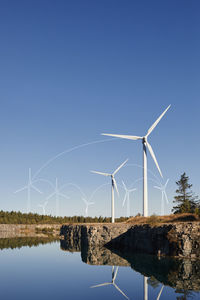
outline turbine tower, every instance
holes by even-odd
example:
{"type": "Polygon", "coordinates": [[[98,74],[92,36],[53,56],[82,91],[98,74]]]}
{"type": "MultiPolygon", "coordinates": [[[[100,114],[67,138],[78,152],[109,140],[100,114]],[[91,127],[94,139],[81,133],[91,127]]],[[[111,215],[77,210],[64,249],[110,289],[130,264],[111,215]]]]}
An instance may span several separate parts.
{"type": "Polygon", "coordinates": [[[55,196],[56,198],[56,217],[59,216],[59,202],[60,196],[65,198],[68,199],[70,198],[60,192],[59,188],[58,187],[58,180],[56,177],[55,184],[54,192],[47,197],[46,200],[48,200],[52,197],[55,196]]]}
{"type": "Polygon", "coordinates": [[[105,286],[112,285],[127,299],[129,299],[127,295],[117,286],[115,282],[118,271],[118,267],[119,268],[117,265],[116,270],[114,266],[112,266],[112,280],[111,282],[107,282],[100,284],[92,286],[91,287],[91,288],[95,288],[105,286]]]}
{"type": "MultiPolygon", "coordinates": [[[[144,281],[144,300],[148,300],[148,277],[144,276],[143,283],[144,281]]],[[[156,299],[157,300],[159,300],[163,291],[164,287],[164,285],[162,285],[158,295],[156,299]]]]}
{"type": "Polygon", "coordinates": [[[39,193],[42,194],[42,192],[33,185],[34,181],[32,181],[31,168],[29,168],[29,174],[28,181],[27,185],[20,189],[19,189],[16,191],[14,192],[17,193],[27,189],[28,196],[27,201],[27,213],[29,213],[31,208],[31,189],[33,189],[39,193]]]}
{"type": "Polygon", "coordinates": [[[169,203],[168,198],[166,192],[166,188],[169,181],[169,179],[168,178],[166,182],[164,185],[156,186],[153,187],[161,191],[162,195],[161,202],[161,215],[164,215],[164,201],[165,199],[168,205],[169,203]]]}
{"type": "Polygon", "coordinates": [[[90,171],[93,173],[99,174],[105,176],[110,176],[111,178],[111,207],[112,223],[116,222],[115,221],[114,204],[114,190],[116,189],[118,196],[119,194],[116,181],[114,176],[115,176],[116,173],[125,165],[128,160],[128,159],[122,163],[114,172],[110,174],[111,173],[104,173],[96,171],[90,171]]]}
{"type": "Polygon", "coordinates": [[[45,215],[45,208],[48,203],[48,201],[46,201],[42,204],[37,205],[42,208],[43,211],[43,215],[45,215]]]}
{"type": "Polygon", "coordinates": [[[124,207],[126,201],[127,205],[127,217],[130,217],[130,193],[136,191],[136,188],[132,189],[128,189],[123,181],[122,182],[125,192],[125,194],[122,206],[124,207]]]}
{"type": "Polygon", "coordinates": [[[89,206],[94,204],[94,202],[90,202],[88,201],[84,198],[82,198],[83,202],[84,202],[86,207],[85,210],[85,217],[89,216],[88,215],[88,208],[89,206]]]}
{"type": "Polygon", "coordinates": [[[146,135],[144,136],[121,135],[117,134],[107,134],[103,133],[102,135],[111,136],[125,139],[134,140],[142,140],[143,148],[143,213],[144,217],[147,217],[148,215],[148,204],[147,175],[147,149],[148,149],[152,157],[161,176],[162,177],[163,177],[159,166],[155,155],[153,150],[150,144],[147,139],[148,139],[148,137],[157,125],[168,110],[169,109],[171,105],[170,104],[167,108],[153,124],[149,129],[146,135]]]}

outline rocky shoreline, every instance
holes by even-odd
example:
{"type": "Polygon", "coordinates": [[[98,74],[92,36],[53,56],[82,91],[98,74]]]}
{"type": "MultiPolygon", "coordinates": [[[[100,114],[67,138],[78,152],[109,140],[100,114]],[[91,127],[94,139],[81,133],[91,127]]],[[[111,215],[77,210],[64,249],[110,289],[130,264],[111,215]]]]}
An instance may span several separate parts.
{"type": "Polygon", "coordinates": [[[27,224],[29,225],[23,224],[0,224],[0,239],[5,238],[28,237],[26,236],[31,237],[44,236],[48,234],[58,237],[60,236],[60,231],[61,225],[57,224],[27,224]]]}
{"type": "Polygon", "coordinates": [[[114,224],[96,224],[88,225],[90,224],[80,225],[62,225],[60,234],[67,243],[69,247],[82,248],[106,247],[112,249],[128,252],[150,254],[160,256],[167,256],[183,258],[200,259],[200,222],[186,222],[188,223],[164,224],[157,226],[151,226],[146,224],[142,225],[134,225],[118,223],[114,224]]]}
{"type": "Polygon", "coordinates": [[[146,224],[140,225],[136,225],[124,223],[106,224],[67,224],[63,225],[55,224],[33,224],[29,225],[23,224],[0,224],[0,238],[31,237],[50,235],[63,239],[68,248],[77,249],[93,249],[101,247],[106,247],[110,249],[117,250],[125,252],[151,254],[151,255],[177,257],[181,258],[200,259],[200,222],[181,222],[183,223],[167,224],[163,224],[154,226],[146,224]]]}

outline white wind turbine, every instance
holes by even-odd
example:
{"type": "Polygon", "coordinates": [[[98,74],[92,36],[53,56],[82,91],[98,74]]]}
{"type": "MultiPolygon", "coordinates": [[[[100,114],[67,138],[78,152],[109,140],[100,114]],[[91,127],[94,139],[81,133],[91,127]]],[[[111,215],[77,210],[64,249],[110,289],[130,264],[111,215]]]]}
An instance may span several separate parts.
{"type": "Polygon", "coordinates": [[[156,186],[153,187],[161,191],[162,195],[161,202],[161,215],[164,215],[164,201],[165,199],[168,205],[169,203],[168,198],[166,192],[166,188],[169,181],[169,179],[168,178],[166,182],[164,185],[156,186]]]}
{"type": "Polygon", "coordinates": [[[17,193],[27,189],[28,196],[27,203],[27,213],[29,213],[31,208],[30,205],[31,207],[31,189],[33,189],[39,193],[41,194],[42,192],[33,185],[34,181],[32,181],[31,168],[29,168],[29,174],[28,181],[27,185],[20,189],[19,189],[16,191],[14,192],[17,193]]]}
{"type": "Polygon", "coordinates": [[[43,212],[43,215],[45,215],[45,208],[48,203],[48,201],[46,201],[42,204],[38,204],[38,206],[42,208],[43,212]]]}
{"type": "Polygon", "coordinates": [[[159,166],[155,155],[153,150],[149,142],[147,141],[148,137],[157,125],[168,110],[169,109],[171,105],[170,104],[167,108],[153,124],[149,129],[146,135],[144,136],[121,135],[117,134],[107,134],[103,133],[102,135],[111,136],[125,139],[134,140],[142,140],[143,148],[143,213],[144,217],[147,217],[148,215],[148,199],[147,180],[147,147],[152,157],[161,176],[162,177],[163,177],[159,166]]]}
{"type": "Polygon", "coordinates": [[[119,268],[117,265],[116,270],[114,266],[112,266],[112,280],[111,282],[107,282],[100,284],[92,286],[90,287],[93,288],[105,286],[112,285],[127,299],[129,299],[123,291],[117,286],[115,282],[118,271],[118,267],[119,268]]]}
{"type": "Polygon", "coordinates": [[[122,163],[114,172],[110,174],[111,173],[104,173],[96,171],[90,171],[93,173],[99,174],[105,176],[110,176],[111,178],[111,207],[112,223],[116,222],[115,221],[114,204],[114,189],[116,189],[118,195],[119,195],[119,191],[118,190],[116,181],[114,175],[115,177],[115,175],[125,164],[128,160],[128,159],[122,163]]]}
{"type": "MultiPolygon", "coordinates": [[[[144,300],[148,300],[148,277],[144,276],[144,300]]],[[[157,300],[159,300],[163,291],[164,287],[164,286],[163,284],[158,295],[156,299],[157,300]]]]}
{"type": "Polygon", "coordinates": [[[89,206],[94,204],[94,202],[90,202],[88,201],[84,198],[82,198],[83,202],[84,202],[86,207],[85,210],[85,217],[89,216],[88,215],[88,210],[89,206]]]}
{"type": "Polygon", "coordinates": [[[54,192],[47,197],[46,200],[48,200],[52,197],[55,196],[56,200],[56,216],[59,216],[59,201],[60,197],[64,197],[64,198],[68,199],[70,198],[60,192],[59,188],[58,187],[58,180],[56,177],[55,184],[54,192]]]}
{"type": "Polygon", "coordinates": [[[125,194],[122,206],[124,207],[126,201],[127,205],[127,217],[131,216],[130,215],[130,193],[135,191],[137,190],[136,188],[130,189],[128,189],[123,181],[122,182],[125,192],[125,194]]]}

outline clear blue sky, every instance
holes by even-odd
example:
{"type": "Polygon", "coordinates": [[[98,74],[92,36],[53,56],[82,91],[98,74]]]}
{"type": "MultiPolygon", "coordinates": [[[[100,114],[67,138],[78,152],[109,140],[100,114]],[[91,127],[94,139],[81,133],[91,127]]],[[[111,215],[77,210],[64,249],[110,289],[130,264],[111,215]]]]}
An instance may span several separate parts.
{"type": "MultiPolygon", "coordinates": [[[[0,189],[1,209],[26,211],[26,191],[16,194],[12,192],[25,185],[28,178],[28,167],[34,173],[47,161],[58,154],[77,145],[107,138],[100,136],[101,132],[143,135],[163,110],[171,103],[171,108],[149,138],[155,152],[165,179],[171,178],[167,190],[170,202],[167,212],[171,209],[175,188],[175,182],[184,171],[189,175],[195,192],[199,194],[199,155],[200,151],[199,128],[200,98],[200,17],[200,1],[171,0],[167,1],[49,1],[11,1],[7,0],[0,3],[0,98],[1,102],[0,117],[1,152],[0,159],[0,189]]],[[[35,179],[43,178],[54,182],[57,176],[60,185],[71,182],[75,183],[83,190],[87,197],[101,184],[108,182],[106,178],[90,174],[89,170],[93,169],[110,172],[128,156],[130,164],[142,164],[142,145],[136,141],[116,140],[84,147],[65,154],[50,163],[35,179]]],[[[71,187],[65,187],[62,191],[70,196],[69,200],[61,199],[62,215],[84,214],[84,206],[79,193],[71,187]]],[[[110,215],[110,189],[109,185],[97,191],[93,200],[95,205],[90,207],[89,215],[110,215]]],[[[43,182],[39,182],[35,185],[44,192],[40,195],[33,191],[31,195],[31,203],[32,211],[42,212],[38,205],[52,192],[52,188],[43,182]]],[[[118,183],[123,179],[129,186],[142,175],[141,168],[130,166],[123,169],[117,176],[118,183]]],[[[154,183],[149,180],[149,213],[160,213],[160,193],[153,188],[154,183]]],[[[131,201],[131,210],[133,214],[141,212],[142,204],[141,185],[137,185],[138,190],[131,201]]],[[[124,196],[121,189],[121,198],[116,200],[117,215],[124,215],[126,211],[120,207],[124,196]]],[[[46,209],[48,213],[55,213],[55,201],[52,197],[46,209]]],[[[149,156],[148,163],[149,168],[159,179],[159,173],[149,156]]]]}

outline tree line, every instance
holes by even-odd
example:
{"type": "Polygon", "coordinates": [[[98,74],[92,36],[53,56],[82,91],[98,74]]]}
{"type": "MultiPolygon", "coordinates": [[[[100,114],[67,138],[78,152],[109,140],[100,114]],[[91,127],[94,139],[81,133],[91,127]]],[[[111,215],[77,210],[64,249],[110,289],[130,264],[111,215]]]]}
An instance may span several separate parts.
{"type": "MultiPolygon", "coordinates": [[[[76,216],[68,217],[70,216],[61,217],[57,217],[49,215],[41,215],[34,213],[25,213],[12,211],[10,212],[6,212],[1,210],[0,213],[0,224],[53,224],[74,223],[109,223],[111,222],[111,218],[107,217],[92,217],[76,216]]],[[[129,218],[125,217],[119,217],[121,218],[116,218],[115,222],[123,222],[127,220],[129,218]]]]}

